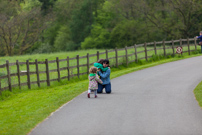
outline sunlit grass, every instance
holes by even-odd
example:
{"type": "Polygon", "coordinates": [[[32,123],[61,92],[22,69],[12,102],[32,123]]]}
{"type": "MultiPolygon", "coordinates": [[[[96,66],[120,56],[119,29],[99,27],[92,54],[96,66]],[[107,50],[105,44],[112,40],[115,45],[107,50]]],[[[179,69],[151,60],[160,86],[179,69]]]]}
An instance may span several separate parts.
{"type": "Polygon", "coordinates": [[[198,102],[201,108],[202,106],[202,82],[200,82],[194,90],[194,92],[196,99],[198,102]]]}

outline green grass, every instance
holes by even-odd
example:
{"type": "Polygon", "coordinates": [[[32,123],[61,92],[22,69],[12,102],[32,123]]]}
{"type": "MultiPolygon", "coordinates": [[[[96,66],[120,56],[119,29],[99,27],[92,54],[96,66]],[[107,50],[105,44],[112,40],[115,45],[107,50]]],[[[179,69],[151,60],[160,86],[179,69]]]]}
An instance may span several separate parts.
{"type": "MultiPolygon", "coordinates": [[[[62,82],[59,84],[52,85],[51,87],[32,89],[31,90],[25,89],[20,90],[15,88],[12,93],[8,91],[4,91],[0,97],[0,135],[24,135],[26,134],[39,123],[49,116],[51,113],[67,102],[71,100],[83,92],[87,90],[88,84],[87,76],[84,76],[80,79],[73,79],[69,82],[62,82]],[[66,83],[66,85],[61,85],[66,83]]],[[[200,56],[202,54],[194,54],[190,56],[189,55],[185,55],[178,57],[179,56],[174,57],[168,56],[168,60],[161,56],[154,56],[147,62],[143,60],[136,63],[131,63],[127,68],[123,65],[118,68],[112,68],[111,79],[125,74],[146,68],[173,61],[179,60],[187,58],[196,56],[200,56]]]]}
{"type": "Polygon", "coordinates": [[[79,82],[79,86],[77,83],[73,83],[68,85],[52,88],[33,90],[25,91],[11,96],[7,99],[3,101],[0,102],[0,126],[1,124],[0,130],[0,134],[3,135],[20,135],[27,134],[30,130],[32,128],[38,123],[44,119],[52,112],[58,108],[60,106],[66,102],[69,101],[85,90],[84,88],[87,88],[87,81],[82,81],[84,82],[79,82]]]}
{"type": "Polygon", "coordinates": [[[202,82],[200,82],[194,90],[194,92],[196,99],[198,102],[201,108],[202,106],[202,82]]]}

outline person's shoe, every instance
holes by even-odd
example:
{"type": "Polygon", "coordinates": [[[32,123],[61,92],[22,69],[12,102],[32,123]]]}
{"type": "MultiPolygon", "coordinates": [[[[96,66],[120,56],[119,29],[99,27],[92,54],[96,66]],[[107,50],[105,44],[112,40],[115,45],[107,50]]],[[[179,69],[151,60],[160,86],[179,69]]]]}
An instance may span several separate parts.
{"type": "Polygon", "coordinates": [[[95,98],[97,98],[97,95],[95,95],[95,98]]]}
{"type": "Polygon", "coordinates": [[[88,96],[89,99],[90,97],[90,93],[89,92],[87,96],[88,96]]]}

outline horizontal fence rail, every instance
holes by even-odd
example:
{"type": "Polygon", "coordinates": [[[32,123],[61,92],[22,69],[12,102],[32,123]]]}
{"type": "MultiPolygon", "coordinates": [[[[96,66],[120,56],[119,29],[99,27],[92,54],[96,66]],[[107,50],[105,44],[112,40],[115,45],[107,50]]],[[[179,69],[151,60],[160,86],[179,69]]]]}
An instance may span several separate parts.
{"type": "Polygon", "coordinates": [[[66,59],[59,59],[57,56],[55,60],[44,59],[46,61],[39,61],[36,59],[33,63],[28,60],[25,62],[19,62],[18,59],[15,63],[11,63],[7,60],[5,64],[0,65],[0,72],[3,68],[7,74],[0,74],[0,91],[8,90],[12,91],[12,88],[17,87],[21,88],[22,86],[26,86],[30,89],[33,84],[36,84],[39,88],[41,85],[41,83],[46,83],[47,87],[51,85],[51,82],[56,81],[60,82],[63,78],[69,80],[73,77],[77,77],[80,78],[80,76],[89,74],[89,69],[94,63],[101,58],[106,58],[114,62],[110,62],[111,66],[117,67],[124,63],[127,65],[133,62],[138,62],[138,60],[145,59],[146,61],[154,55],[165,55],[163,56],[172,55],[176,55],[176,47],[179,46],[184,47],[188,47],[187,51],[183,51],[183,53],[188,52],[189,56],[191,52],[197,50],[196,38],[187,39],[173,40],[169,41],[165,41],[153,42],[135,45],[119,49],[116,48],[112,50],[107,50],[103,52],[98,51],[94,54],[90,54],[88,53],[84,56],[78,56],[71,58],[67,57],[66,59]],[[17,82],[16,84],[12,82],[12,77],[17,77],[17,82]],[[16,73],[11,73],[11,68],[14,68],[15,65],[15,69],[16,73]],[[41,80],[40,76],[45,74],[45,80],[41,80]],[[54,78],[50,78],[50,73],[54,73],[54,78]],[[22,83],[22,77],[26,77],[26,81],[22,83]],[[41,65],[45,67],[43,71],[39,68],[41,65]],[[51,68],[50,64],[55,64],[55,68],[51,68]],[[33,75],[35,75],[35,81],[31,80],[33,75]],[[23,70],[20,68],[24,66],[27,69],[23,70]],[[109,53],[113,53],[113,56],[110,57],[109,53]],[[61,63],[66,66],[61,68],[61,63]],[[190,46],[196,46],[191,50],[190,46]],[[72,61],[74,61],[75,65],[71,65],[72,61]],[[94,62],[90,63],[91,58],[94,62]],[[159,50],[162,51],[160,54],[158,52],[159,50]],[[170,52],[166,51],[170,48],[170,52]],[[4,79],[4,87],[2,83],[4,79]],[[33,65],[35,70],[33,72],[33,65]],[[32,71],[30,68],[32,65],[32,71]],[[122,53],[122,55],[119,54],[122,53]],[[80,68],[86,68],[85,69],[80,68]]]}

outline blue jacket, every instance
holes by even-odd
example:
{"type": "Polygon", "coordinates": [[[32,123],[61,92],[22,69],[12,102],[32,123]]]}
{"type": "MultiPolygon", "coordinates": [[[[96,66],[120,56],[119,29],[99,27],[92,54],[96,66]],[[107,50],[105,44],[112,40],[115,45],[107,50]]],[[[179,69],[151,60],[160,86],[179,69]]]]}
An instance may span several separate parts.
{"type": "Polygon", "coordinates": [[[103,85],[105,85],[110,83],[110,74],[111,72],[109,68],[107,71],[102,73],[103,72],[99,71],[98,74],[100,77],[100,78],[103,82],[102,86],[103,85]]]}
{"type": "Polygon", "coordinates": [[[200,43],[202,40],[202,34],[200,37],[199,35],[197,39],[200,39],[200,43]]]}

